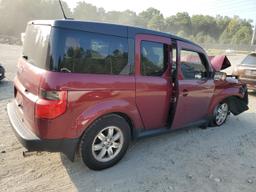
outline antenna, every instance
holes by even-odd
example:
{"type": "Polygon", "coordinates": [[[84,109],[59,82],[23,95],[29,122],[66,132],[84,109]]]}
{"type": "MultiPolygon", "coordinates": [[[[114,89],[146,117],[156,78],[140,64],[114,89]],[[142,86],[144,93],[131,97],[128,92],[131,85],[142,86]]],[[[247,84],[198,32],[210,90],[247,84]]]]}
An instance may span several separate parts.
{"type": "Polygon", "coordinates": [[[68,19],[65,14],[61,0],[59,0],[59,5],[60,3],[61,10],[66,21],[67,18],[68,19]]]}

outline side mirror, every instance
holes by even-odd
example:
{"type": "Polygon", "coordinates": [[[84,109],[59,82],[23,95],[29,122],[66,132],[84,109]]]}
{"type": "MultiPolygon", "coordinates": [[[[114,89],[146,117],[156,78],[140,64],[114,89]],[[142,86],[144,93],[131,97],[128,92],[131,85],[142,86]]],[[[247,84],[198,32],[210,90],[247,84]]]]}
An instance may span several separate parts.
{"type": "Polygon", "coordinates": [[[225,80],[227,75],[225,72],[218,72],[220,71],[214,73],[214,80],[225,80]]]}

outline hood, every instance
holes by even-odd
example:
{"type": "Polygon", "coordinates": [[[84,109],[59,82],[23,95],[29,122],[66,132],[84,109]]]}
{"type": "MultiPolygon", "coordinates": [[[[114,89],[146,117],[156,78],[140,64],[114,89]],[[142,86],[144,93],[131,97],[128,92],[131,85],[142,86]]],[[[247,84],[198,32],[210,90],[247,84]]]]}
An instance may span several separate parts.
{"type": "Polygon", "coordinates": [[[231,66],[231,64],[226,55],[220,55],[216,56],[210,56],[208,57],[214,70],[216,71],[220,71],[225,69],[231,66]]]}

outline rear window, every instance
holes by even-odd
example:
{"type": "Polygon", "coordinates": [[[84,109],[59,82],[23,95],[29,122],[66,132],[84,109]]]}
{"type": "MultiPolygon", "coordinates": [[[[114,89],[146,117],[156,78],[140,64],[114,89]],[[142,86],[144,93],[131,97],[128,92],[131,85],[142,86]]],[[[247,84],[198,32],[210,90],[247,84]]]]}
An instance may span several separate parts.
{"type": "Polygon", "coordinates": [[[38,67],[45,69],[47,68],[47,59],[49,43],[49,39],[51,30],[51,27],[46,25],[37,25],[29,24],[26,29],[22,54],[23,54],[23,57],[27,59],[29,63],[38,67]]]}
{"type": "Polygon", "coordinates": [[[126,75],[130,73],[130,66],[128,63],[128,42],[127,38],[117,37],[118,36],[105,35],[94,33],[80,31],[64,29],[55,28],[53,33],[52,40],[51,59],[50,66],[54,71],[65,72],[81,73],[96,74],[101,74],[126,75]]]}
{"type": "Polygon", "coordinates": [[[242,62],[242,64],[244,64],[247,65],[245,64],[250,65],[256,65],[256,54],[251,54],[247,56],[242,62]]]}

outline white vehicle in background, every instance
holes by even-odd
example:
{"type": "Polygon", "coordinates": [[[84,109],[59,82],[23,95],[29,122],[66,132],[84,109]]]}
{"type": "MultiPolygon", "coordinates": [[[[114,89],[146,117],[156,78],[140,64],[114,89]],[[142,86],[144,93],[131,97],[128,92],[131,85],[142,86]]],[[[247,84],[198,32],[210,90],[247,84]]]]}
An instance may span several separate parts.
{"type": "Polygon", "coordinates": [[[236,51],[231,49],[226,49],[225,52],[227,54],[234,53],[236,51]]]}

